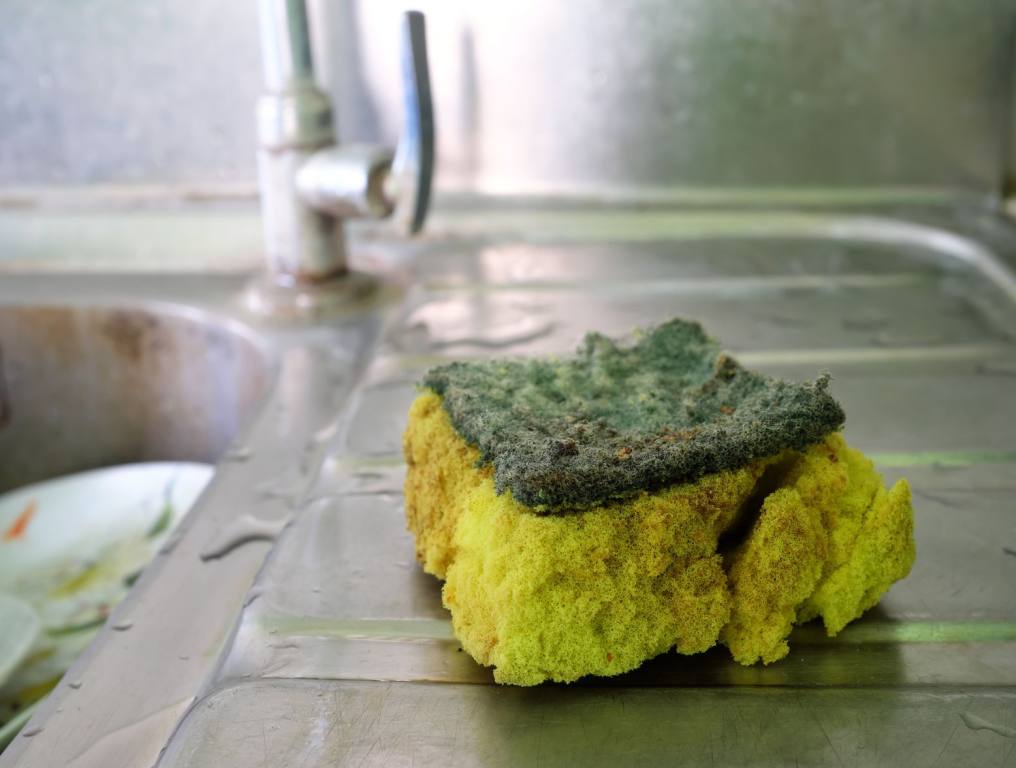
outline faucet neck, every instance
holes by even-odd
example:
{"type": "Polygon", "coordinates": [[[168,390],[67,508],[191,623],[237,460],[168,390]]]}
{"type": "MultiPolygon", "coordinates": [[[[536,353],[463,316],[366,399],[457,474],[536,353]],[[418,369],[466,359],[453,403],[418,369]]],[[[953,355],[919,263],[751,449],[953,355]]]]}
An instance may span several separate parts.
{"type": "Polygon", "coordinates": [[[304,0],[260,0],[259,5],[266,91],[258,103],[257,122],[259,144],[258,169],[264,239],[268,270],[273,280],[281,285],[322,281],[345,273],[347,269],[342,220],[314,208],[301,198],[297,183],[299,171],[314,153],[335,146],[335,134],[330,100],[315,84],[306,5],[304,0]]]}

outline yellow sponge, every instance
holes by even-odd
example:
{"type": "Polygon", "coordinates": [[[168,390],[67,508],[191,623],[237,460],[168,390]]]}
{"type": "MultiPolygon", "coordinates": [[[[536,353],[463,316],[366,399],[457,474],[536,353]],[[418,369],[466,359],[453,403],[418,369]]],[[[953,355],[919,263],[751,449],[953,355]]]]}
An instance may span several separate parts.
{"type": "Polygon", "coordinates": [[[673,648],[685,655],[704,651],[723,639],[739,662],[774,661],[787,653],[786,637],[797,618],[822,615],[831,634],[875,602],[890,583],[906,574],[914,556],[909,496],[904,480],[886,495],[872,465],[835,435],[802,453],[791,452],[619,502],[565,514],[538,514],[513,499],[510,490],[497,495],[490,469],[479,465],[479,453],[455,432],[439,396],[427,390],[413,402],[405,435],[407,521],[416,541],[417,556],[426,571],[445,580],[443,599],[463,648],[481,664],[493,666],[496,681],[528,686],[547,680],[572,681],[586,675],[614,675],[635,668],[645,660],[673,648]],[[759,514],[742,542],[725,557],[718,552],[722,534],[735,526],[767,489],[759,514]]]}

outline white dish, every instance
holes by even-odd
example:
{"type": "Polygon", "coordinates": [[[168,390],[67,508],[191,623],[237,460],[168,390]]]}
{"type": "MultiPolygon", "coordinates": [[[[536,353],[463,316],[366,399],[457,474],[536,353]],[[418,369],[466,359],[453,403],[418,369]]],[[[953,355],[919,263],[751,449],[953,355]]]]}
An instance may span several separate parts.
{"type": "Polygon", "coordinates": [[[117,466],[79,473],[20,488],[0,496],[0,590],[33,600],[60,586],[66,578],[99,561],[112,545],[134,539],[153,539],[166,534],[182,517],[209,481],[213,470],[209,465],[177,462],[160,462],[117,466]]]}
{"type": "MultiPolygon", "coordinates": [[[[20,488],[0,496],[0,592],[32,611],[38,626],[26,650],[24,638],[0,650],[0,672],[10,667],[0,679],[0,706],[26,704],[37,695],[24,692],[45,690],[58,679],[102,625],[114,605],[126,595],[135,578],[156,553],[207,485],[215,468],[206,464],[161,462],[117,466],[83,472],[20,488]]],[[[6,630],[7,618],[3,613],[0,623],[6,630]]]]}
{"type": "Polygon", "coordinates": [[[41,631],[41,623],[36,613],[28,603],[8,595],[0,594],[0,633],[0,687],[2,687],[12,673],[21,663],[29,653],[41,631]]]}

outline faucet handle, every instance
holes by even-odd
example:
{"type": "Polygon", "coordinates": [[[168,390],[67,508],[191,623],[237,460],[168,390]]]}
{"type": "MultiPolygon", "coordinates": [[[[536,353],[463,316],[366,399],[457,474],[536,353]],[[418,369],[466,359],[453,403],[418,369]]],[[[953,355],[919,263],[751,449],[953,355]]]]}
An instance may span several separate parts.
{"type": "Polygon", "coordinates": [[[405,14],[402,29],[401,64],[404,98],[404,128],[396,149],[372,145],[331,145],[317,151],[303,162],[295,176],[295,183],[301,199],[312,208],[340,218],[384,218],[394,213],[410,234],[420,232],[428,209],[434,164],[434,125],[423,13],[411,11],[405,14]]]}
{"type": "Polygon", "coordinates": [[[411,235],[420,231],[428,210],[435,159],[435,133],[431,87],[429,73],[424,15],[419,11],[407,11],[403,16],[401,47],[401,69],[404,117],[403,131],[396,150],[390,182],[390,194],[394,198],[397,214],[411,235]]]}

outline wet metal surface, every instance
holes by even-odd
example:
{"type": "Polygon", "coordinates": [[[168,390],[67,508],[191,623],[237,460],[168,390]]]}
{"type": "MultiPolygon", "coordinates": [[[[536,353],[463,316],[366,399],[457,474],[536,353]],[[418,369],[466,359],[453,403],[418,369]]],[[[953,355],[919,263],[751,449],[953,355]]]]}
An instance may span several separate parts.
{"type": "MultiPolygon", "coordinates": [[[[315,325],[253,328],[278,368],[260,412],[240,433],[181,539],[114,617],[132,622],[130,631],[106,632],[60,689],[33,722],[44,730],[15,744],[0,765],[139,765],[182,766],[314,765],[728,764],[1007,765],[1016,760],[1016,583],[1016,399],[1012,397],[1016,356],[1016,233],[1000,219],[901,212],[894,216],[756,213],[729,215],[540,211],[526,230],[522,213],[487,215],[488,231],[468,214],[443,220],[456,237],[432,238],[422,247],[408,282],[371,307],[315,325]],[[662,656],[627,676],[525,690],[494,686],[491,675],[458,649],[436,580],[420,572],[403,519],[400,437],[416,381],[428,366],[457,357],[567,352],[587,329],[616,334],[676,315],[699,320],[748,366],[801,381],[828,369],[847,414],[846,437],[874,458],[888,481],[906,475],[914,490],[918,559],[910,576],[892,589],[880,605],[833,640],[812,624],[794,631],[789,657],[768,667],[740,667],[720,648],[696,657],[662,656]],[[100,673],[117,669],[116,692],[100,673]]],[[[191,281],[181,276],[158,289],[227,316],[235,315],[241,280],[191,281]]],[[[102,289],[134,294],[157,290],[140,277],[102,289]]],[[[69,285],[54,281],[45,289],[56,299],[69,285]]]]}
{"type": "Polygon", "coordinates": [[[737,688],[708,689],[548,687],[537,689],[499,689],[431,683],[403,685],[382,682],[337,684],[320,681],[246,682],[211,695],[191,714],[193,722],[165,754],[170,765],[315,765],[582,766],[647,765],[1004,765],[1011,761],[1014,696],[1009,692],[947,693],[931,690],[884,691],[835,688],[816,690],[737,688]]]}

